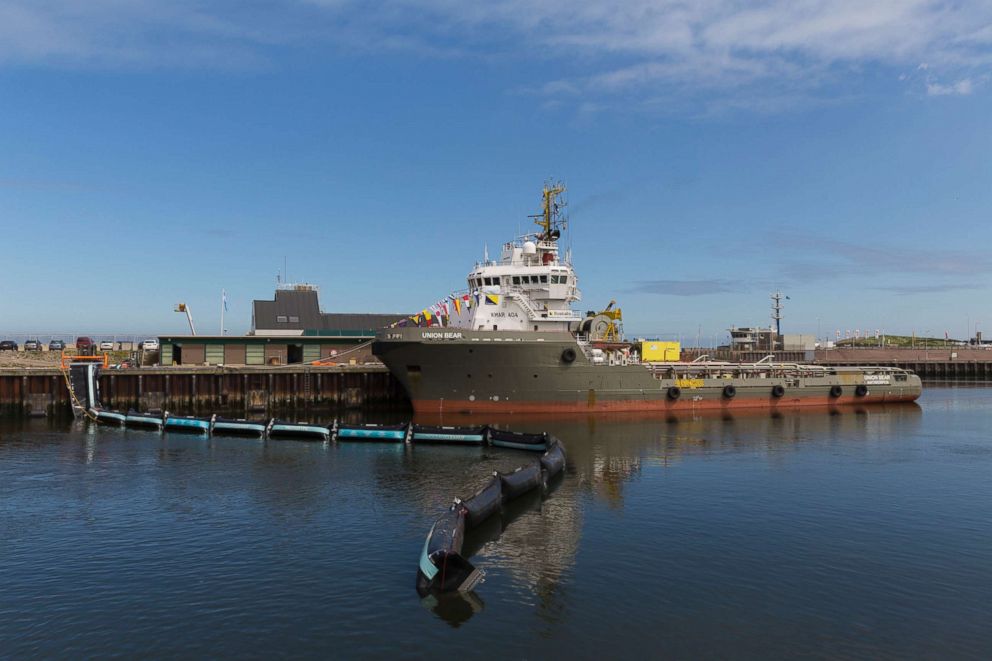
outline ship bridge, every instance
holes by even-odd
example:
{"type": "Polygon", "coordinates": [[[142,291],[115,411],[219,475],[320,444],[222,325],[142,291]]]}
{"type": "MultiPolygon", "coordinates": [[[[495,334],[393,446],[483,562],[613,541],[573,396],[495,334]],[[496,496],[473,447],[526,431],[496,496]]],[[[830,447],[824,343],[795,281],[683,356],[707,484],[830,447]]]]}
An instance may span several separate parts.
{"type": "Polygon", "coordinates": [[[572,303],[581,300],[577,277],[572,267],[570,257],[560,258],[558,241],[566,222],[560,215],[562,206],[557,197],[565,190],[560,186],[544,188],[544,209],[537,222],[542,232],[522,236],[503,245],[501,257],[497,262],[486,259],[476,264],[467,277],[468,292],[479,304],[451,317],[450,325],[478,330],[515,330],[554,331],[569,330],[571,323],[581,321],[581,317],[570,307],[572,303]]]}

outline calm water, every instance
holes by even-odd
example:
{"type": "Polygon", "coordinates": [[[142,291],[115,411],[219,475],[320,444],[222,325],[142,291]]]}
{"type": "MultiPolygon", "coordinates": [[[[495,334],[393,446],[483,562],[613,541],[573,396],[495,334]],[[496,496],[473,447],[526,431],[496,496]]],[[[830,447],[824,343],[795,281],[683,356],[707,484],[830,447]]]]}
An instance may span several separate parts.
{"type": "Polygon", "coordinates": [[[456,495],[469,495],[494,469],[509,469],[531,458],[520,452],[457,448],[207,439],[32,421],[0,425],[0,657],[74,656],[237,657],[298,656],[588,658],[600,656],[707,657],[990,658],[992,646],[992,388],[930,388],[918,405],[852,411],[678,419],[611,418],[503,421],[516,430],[553,430],[569,448],[568,475],[546,499],[523,503],[503,532],[484,530],[472,560],[487,576],[470,598],[421,602],[414,589],[418,553],[434,516],[456,495]]]}

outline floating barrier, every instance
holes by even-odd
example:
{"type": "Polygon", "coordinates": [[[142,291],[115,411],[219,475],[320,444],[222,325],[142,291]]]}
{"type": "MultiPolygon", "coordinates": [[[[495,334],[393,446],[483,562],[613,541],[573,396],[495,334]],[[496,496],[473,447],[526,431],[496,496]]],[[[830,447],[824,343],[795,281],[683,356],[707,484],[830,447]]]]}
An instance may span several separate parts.
{"type": "Polygon", "coordinates": [[[547,450],[549,446],[549,437],[546,432],[540,434],[505,431],[489,428],[488,432],[490,444],[496,447],[500,447],[523,450],[542,451],[547,450]]]}
{"type": "Polygon", "coordinates": [[[324,426],[311,424],[302,422],[291,422],[274,419],[269,423],[266,434],[269,438],[287,438],[308,439],[325,441],[329,439],[331,435],[331,430],[324,426]]]}
{"type": "MultiPolygon", "coordinates": [[[[215,414],[209,418],[173,415],[167,412],[161,415],[131,410],[126,413],[100,408],[98,404],[87,411],[91,418],[99,423],[223,436],[239,436],[281,439],[308,439],[324,441],[380,441],[410,443],[447,443],[459,445],[489,445],[503,448],[532,451],[546,451],[555,447],[555,439],[546,433],[534,434],[504,431],[485,426],[468,427],[416,425],[411,423],[350,425],[334,422],[331,426],[274,419],[269,421],[225,418],[215,414]]],[[[549,461],[553,464],[557,460],[542,458],[542,462],[549,461]]],[[[553,466],[555,474],[561,466],[553,466]]]]}
{"type": "Polygon", "coordinates": [[[500,481],[503,502],[507,502],[542,485],[542,464],[538,461],[519,468],[508,474],[495,473],[494,478],[500,481]]]}
{"type": "Polygon", "coordinates": [[[129,410],[125,419],[125,426],[131,427],[162,429],[164,422],[162,415],[157,416],[149,413],[145,413],[129,410]]]}
{"type": "Polygon", "coordinates": [[[102,409],[91,409],[90,412],[94,415],[97,422],[102,423],[120,425],[124,425],[126,420],[126,414],[115,411],[102,409]]]}
{"type": "Polygon", "coordinates": [[[254,421],[242,419],[231,419],[214,416],[211,431],[213,435],[232,436],[246,436],[265,437],[269,423],[266,421],[254,421]]]}
{"type": "Polygon", "coordinates": [[[405,442],[409,440],[412,426],[408,423],[393,425],[379,425],[375,424],[355,425],[340,425],[336,424],[332,427],[334,440],[364,440],[405,442]]]}
{"type": "Polygon", "coordinates": [[[436,520],[427,537],[421,555],[417,584],[417,591],[424,597],[433,591],[442,592],[469,591],[483,579],[483,574],[461,555],[464,539],[466,514],[463,508],[453,507],[436,520]]]}
{"type": "Polygon", "coordinates": [[[486,433],[488,428],[484,426],[474,427],[435,426],[413,425],[412,441],[416,443],[420,442],[435,443],[469,444],[482,445],[486,440],[486,433]]]}
{"type": "Polygon", "coordinates": [[[166,412],[164,416],[164,429],[171,431],[177,431],[193,433],[205,433],[209,434],[212,420],[190,416],[174,416],[166,412]]]}
{"type": "Polygon", "coordinates": [[[455,497],[454,503],[456,507],[464,510],[466,514],[466,522],[469,527],[474,527],[498,511],[502,504],[502,494],[501,481],[498,474],[494,474],[488,483],[471,497],[463,501],[455,497]]]}
{"type": "MultiPolygon", "coordinates": [[[[466,530],[479,526],[501,510],[503,505],[526,494],[543,493],[550,481],[563,473],[565,466],[565,454],[563,446],[559,440],[547,434],[513,434],[509,432],[498,432],[497,436],[506,442],[532,449],[539,444],[534,439],[541,438],[547,449],[540,459],[506,474],[495,472],[486,484],[470,498],[463,500],[455,498],[451,507],[436,520],[426,538],[419,561],[416,588],[421,597],[447,592],[465,592],[473,589],[483,579],[483,573],[472,565],[462,554],[466,530]]],[[[496,446],[496,440],[490,429],[490,441],[496,446]]]]}

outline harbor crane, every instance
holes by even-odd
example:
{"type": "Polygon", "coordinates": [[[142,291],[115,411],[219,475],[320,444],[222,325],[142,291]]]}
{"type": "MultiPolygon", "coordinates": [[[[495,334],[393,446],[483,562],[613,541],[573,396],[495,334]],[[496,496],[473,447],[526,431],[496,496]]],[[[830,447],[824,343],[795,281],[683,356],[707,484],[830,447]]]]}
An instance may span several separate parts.
{"type": "Polygon", "coordinates": [[[177,303],[175,307],[175,312],[185,313],[190,329],[192,335],[196,335],[193,321],[190,309],[188,305],[184,303],[177,303]]]}

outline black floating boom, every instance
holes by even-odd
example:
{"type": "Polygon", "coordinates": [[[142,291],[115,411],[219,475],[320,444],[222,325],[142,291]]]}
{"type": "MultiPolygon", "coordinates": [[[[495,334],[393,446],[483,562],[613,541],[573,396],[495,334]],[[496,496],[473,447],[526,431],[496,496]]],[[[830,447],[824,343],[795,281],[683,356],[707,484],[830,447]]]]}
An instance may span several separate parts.
{"type": "Polygon", "coordinates": [[[420,557],[416,587],[421,597],[437,593],[462,592],[472,590],[482,579],[482,572],[475,568],[462,554],[465,531],[476,527],[500,511],[503,505],[537,489],[545,490],[549,482],[565,470],[565,453],[562,443],[553,436],[542,434],[510,436],[504,432],[507,447],[527,446],[546,450],[539,459],[506,474],[495,472],[488,482],[471,497],[464,500],[455,498],[451,507],[437,519],[428,534],[420,557]]]}

